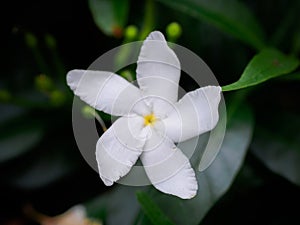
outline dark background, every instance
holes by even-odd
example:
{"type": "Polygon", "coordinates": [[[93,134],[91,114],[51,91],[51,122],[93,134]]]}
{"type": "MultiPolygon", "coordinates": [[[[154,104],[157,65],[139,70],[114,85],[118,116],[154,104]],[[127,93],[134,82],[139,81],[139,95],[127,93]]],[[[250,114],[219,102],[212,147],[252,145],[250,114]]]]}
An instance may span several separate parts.
{"type": "MultiPolygon", "coordinates": [[[[37,75],[44,72],[37,64],[34,54],[25,41],[26,32],[33,33],[37,38],[40,50],[49,64],[50,71],[48,75],[65,95],[63,104],[48,107],[30,106],[13,102],[5,102],[0,104],[16,107],[10,110],[22,111],[21,116],[0,124],[1,135],[6,134],[7,130],[17,131],[27,124],[40,124],[43,131],[42,137],[30,150],[18,157],[0,164],[0,224],[10,225],[25,224],[34,224],[31,220],[25,217],[22,211],[25,205],[30,204],[39,211],[49,215],[57,215],[76,204],[88,201],[108,189],[102,183],[97,174],[85,162],[81,156],[73,136],[71,116],[72,93],[68,89],[61,76],[51,67],[52,55],[43,41],[45,34],[50,34],[56,39],[57,51],[65,72],[75,68],[86,68],[101,54],[122,43],[122,38],[109,37],[96,27],[87,3],[83,1],[32,1],[8,1],[2,5],[1,22],[3,24],[1,34],[1,66],[0,89],[7,89],[15,96],[22,98],[28,96],[38,102],[45,102],[50,105],[46,96],[37,90],[34,84],[37,75]],[[64,173],[56,174],[49,181],[44,177],[50,177],[56,164],[51,164],[55,154],[65,156],[60,161],[66,168],[64,173]],[[40,159],[51,162],[46,164],[31,174],[31,170],[40,159]],[[35,179],[34,186],[26,180],[35,179]]],[[[209,212],[202,224],[300,224],[297,204],[300,200],[299,187],[286,179],[272,172],[249,151],[243,167],[231,188],[209,212]]],[[[156,2],[156,18],[155,29],[163,31],[170,22],[176,21],[180,23],[184,32],[177,42],[201,56],[214,72],[221,85],[228,84],[237,80],[255,51],[235,39],[208,25],[156,2]]],[[[263,112],[265,108],[276,111],[291,111],[299,115],[298,97],[299,83],[274,81],[260,86],[247,100],[253,107],[258,125],[268,122],[263,112]]],[[[295,1],[253,1],[247,0],[246,3],[262,24],[268,36],[272,35],[276,27],[289,12],[295,1]]],[[[144,2],[135,0],[130,3],[129,24],[141,25],[144,2]]],[[[292,36],[286,35],[277,46],[283,51],[289,51],[292,36]]],[[[287,31],[291,33],[298,29],[294,19],[287,31]]]]}

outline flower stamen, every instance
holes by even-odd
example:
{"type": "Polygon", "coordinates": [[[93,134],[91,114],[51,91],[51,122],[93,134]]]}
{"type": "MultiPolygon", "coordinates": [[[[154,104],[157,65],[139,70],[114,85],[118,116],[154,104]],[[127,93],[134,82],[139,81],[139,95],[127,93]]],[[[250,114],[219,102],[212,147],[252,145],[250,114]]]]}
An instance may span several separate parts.
{"type": "Polygon", "coordinates": [[[145,116],[144,117],[144,126],[153,125],[157,119],[153,113],[149,114],[145,116]]]}

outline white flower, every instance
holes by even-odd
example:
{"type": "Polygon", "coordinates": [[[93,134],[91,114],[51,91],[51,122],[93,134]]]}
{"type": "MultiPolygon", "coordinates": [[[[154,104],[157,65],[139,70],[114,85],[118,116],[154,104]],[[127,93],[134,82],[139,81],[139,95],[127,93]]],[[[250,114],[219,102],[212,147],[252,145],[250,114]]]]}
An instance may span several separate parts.
{"type": "Polygon", "coordinates": [[[71,70],[67,76],[67,82],[75,94],[88,104],[98,110],[117,116],[121,116],[98,140],[96,148],[96,156],[100,177],[106,185],[111,185],[129,172],[139,157],[152,184],[160,191],[186,199],[192,198],[196,195],[198,187],[194,171],[191,166],[188,159],[174,143],[181,142],[197,136],[214,128],[218,120],[218,107],[221,89],[219,86],[209,86],[187,93],[178,102],[178,85],[181,71],[179,61],[176,55],[168,46],[163,35],[156,31],[151,33],[143,43],[137,63],[137,81],[139,88],[112,72],[84,70],[71,70]]]}

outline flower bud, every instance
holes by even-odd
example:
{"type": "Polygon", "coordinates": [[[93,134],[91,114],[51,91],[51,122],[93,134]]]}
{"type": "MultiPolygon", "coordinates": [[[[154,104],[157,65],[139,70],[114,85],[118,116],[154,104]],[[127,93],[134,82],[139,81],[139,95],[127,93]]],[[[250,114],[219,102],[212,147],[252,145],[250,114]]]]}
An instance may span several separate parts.
{"type": "Polygon", "coordinates": [[[127,80],[131,82],[134,80],[133,75],[131,72],[132,71],[126,70],[123,71],[119,74],[127,80]]]}
{"type": "Polygon", "coordinates": [[[35,77],[35,85],[38,90],[43,92],[47,92],[53,89],[53,84],[52,79],[48,76],[44,74],[41,74],[35,77]]]}
{"type": "Polygon", "coordinates": [[[174,41],[180,37],[182,32],[181,26],[177,23],[175,22],[173,22],[169,24],[166,29],[167,36],[169,41],[174,41]]]}
{"type": "Polygon", "coordinates": [[[55,48],[56,48],[56,42],[55,38],[51,35],[50,34],[46,34],[45,37],[45,41],[47,46],[52,49],[55,48]]]}
{"type": "Polygon", "coordinates": [[[63,92],[62,92],[59,90],[55,90],[51,92],[50,95],[50,99],[51,103],[55,106],[60,106],[65,102],[66,98],[66,97],[63,92]]]}
{"type": "Polygon", "coordinates": [[[127,27],[126,26],[125,33],[125,39],[127,39],[129,41],[136,39],[138,35],[138,30],[136,26],[132,25],[131,25],[127,27]]]}
{"type": "Polygon", "coordinates": [[[25,41],[27,45],[31,48],[35,48],[37,45],[37,39],[32,33],[28,32],[25,34],[25,41]]]}
{"type": "Polygon", "coordinates": [[[82,108],[81,112],[84,117],[88,119],[92,119],[95,118],[95,109],[94,109],[91,107],[87,105],[83,107],[82,108]]]}

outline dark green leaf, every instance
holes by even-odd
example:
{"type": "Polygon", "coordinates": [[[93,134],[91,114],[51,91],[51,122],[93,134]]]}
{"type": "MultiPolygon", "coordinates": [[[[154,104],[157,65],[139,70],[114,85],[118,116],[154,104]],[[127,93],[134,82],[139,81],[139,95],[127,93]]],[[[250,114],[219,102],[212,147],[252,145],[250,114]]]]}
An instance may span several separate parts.
{"type": "Polygon", "coordinates": [[[281,113],[268,119],[271,125],[257,126],[255,130],[255,134],[251,148],[252,152],[272,171],[299,185],[300,185],[300,151],[299,147],[300,143],[300,135],[299,131],[300,123],[300,119],[299,115],[285,113],[281,113]]]}
{"type": "Polygon", "coordinates": [[[299,60],[291,56],[288,56],[275,49],[264,49],[259,53],[253,57],[253,58],[249,63],[238,81],[229,85],[222,87],[222,91],[230,91],[244,88],[256,85],[265,81],[291,72],[297,68],[299,64],[299,60]]]}
{"type": "Polygon", "coordinates": [[[259,24],[251,13],[240,1],[232,0],[222,1],[224,0],[171,0],[173,1],[165,0],[158,0],[161,2],[169,6],[194,17],[207,22],[216,27],[224,32],[237,38],[245,43],[250,45],[257,49],[260,49],[264,47],[264,36],[263,31],[259,24]]]}
{"type": "Polygon", "coordinates": [[[147,217],[143,211],[140,211],[140,212],[136,221],[134,224],[135,225],[153,225],[149,218],[147,217]]]}
{"type": "Polygon", "coordinates": [[[211,165],[203,172],[196,172],[199,188],[197,196],[190,200],[184,200],[155,191],[153,195],[153,199],[158,206],[163,210],[163,212],[177,224],[182,224],[197,225],[204,217],[207,212],[215,203],[228,189],[233,181],[241,166],[248,148],[249,143],[251,139],[253,128],[253,119],[251,111],[249,108],[243,105],[244,106],[238,108],[232,113],[232,117],[229,124],[221,150],[211,165]]]}
{"type": "Polygon", "coordinates": [[[121,33],[123,28],[127,21],[128,10],[128,6],[129,6],[128,0],[89,0],[89,6],[96,24],[104,33],[110,36],[119,36],[121,33]]]}
{"type": "Polygon", "coordinates": [[[153,224],[158,225],[172,225],[173,223],[162,211],[159,207],[151,198],[146,192],[142,192],[140,191],[136,193],[137,197],[138,200],[143,210],[146,215],[150,220],[153,224]]]}
{"type": "Polygon", "coordinates": [[[117,186],[112,190],[97,198],[96,198],[89,202],[85,204],[87,211],[88,217],[100,219],[106,223],[104,224],[115,225],[132,225],[136,215],[138,213],[139,205],[136,199],[135,194],[137,188],[133,187],[125,186],[117,186]]]}
{"type": "Polygon", "coordinates": [[[26,125],[27,126],[18,127],[14,127],[10,129],[8,127],[6,130],[0,137],[0,163],[13,159],[23,154],[32,149],[41,139],[43,134],[43,130],[40,126],[36,126],[26,125]]]}
{"type": "Polygon", "coordinates": [[[55,148],[57,149],[43,149],[42,154],[37,154],[33,156],[29,162],[25,160],[22,165],[18,165],[18,171],[15,171],[10,179],[10,183],[15,186],[19,188],[28,189],[34,189],[44,187],[60,179],[68,174],[75,168],[74,164],[68,155],[64,154],[62,149],[55,148]]]}

